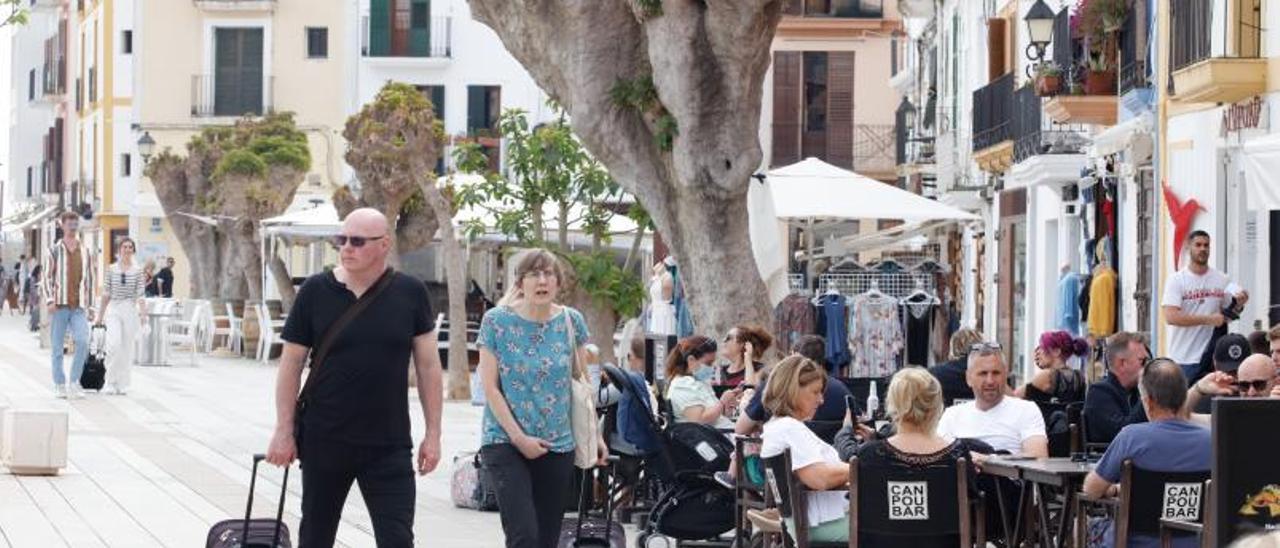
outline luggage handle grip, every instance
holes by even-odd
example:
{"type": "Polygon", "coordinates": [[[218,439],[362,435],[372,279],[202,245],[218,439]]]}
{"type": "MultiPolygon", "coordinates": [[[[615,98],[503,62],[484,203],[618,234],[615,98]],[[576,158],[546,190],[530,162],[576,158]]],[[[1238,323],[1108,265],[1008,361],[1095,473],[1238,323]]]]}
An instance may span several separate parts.
{"type": "MultiPolygon", "coordinates": [[[[257,473],[259,464],[267,458],[265,454],[258,453],[253,455],[252,473],[241,541],[242,544],[248,540],[256,483],[257,473]]],[[[284,502],[287,491],[289,468],[285,466],[276,517],[276,525],[273,535],[272,544],[273,548],[278,546],[283,517],[284,502]]]]}
{"type": "Polygon", "coordinates": [[[597,469],[604,469],[608,477],[608,487],[605,494],[606,498],[605,523],[605,536],[607,541],[611,534],[612,520],[612,510],[614,490],[617,486],[616,479],[613,474],[616,470],[615,465],[621,460],[620,456],[611,454],[606,457],[605,464],[595,466],[581,471],[583,479],[579,500],[578,516],[575,537],[581,539],[583,524],[587,512],[586,507],[592,481],[592,472],[597,469]]]}

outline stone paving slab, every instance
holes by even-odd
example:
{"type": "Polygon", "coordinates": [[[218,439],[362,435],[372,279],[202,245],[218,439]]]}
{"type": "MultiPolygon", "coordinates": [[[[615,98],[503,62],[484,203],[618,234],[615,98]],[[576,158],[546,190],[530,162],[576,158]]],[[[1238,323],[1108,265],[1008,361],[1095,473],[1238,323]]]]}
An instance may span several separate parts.
{"type": "MultiPolygon", "coordinates": [[[[133,388],[128,396],[87,395],[84,400],[65,401],[52,398],[48,354],[26,330],[24,318],[0,316],[0,403],[11,407],[64,408],[70,412],[69,467],[52,477],[13,476],[0,467],[0,548],[202,546],[209,527],[219,520],[243,516],[253,453],[264,452],[274,421],[273,387],[277,368],[272,364],[223,357],[199,356],[197,366],[133,367],[133,388]]],[[[497,547],[503,544],[498,515],[455,508],[450,501],[448,470],[454,454],[478,448],[481,409],[464,402],[446,402],[441,466],[431,476],[419,477],[415,531],[419,547],[497,547]]],[[[375,545],[367,512],[356,487],[348,498],[338,536],[340,546],[363,547],[375,545]]],[[[254,517],[273,516],[280,487],[281,470],[264,466],[257,484],[254,517]]],[[[296,532],[300,507],[300,478],[296,466],[290,470],[285,522],[296,532]]],[[[423,426],[416,396],[410,398],[415,440],[420,440],[423,426]]]]}

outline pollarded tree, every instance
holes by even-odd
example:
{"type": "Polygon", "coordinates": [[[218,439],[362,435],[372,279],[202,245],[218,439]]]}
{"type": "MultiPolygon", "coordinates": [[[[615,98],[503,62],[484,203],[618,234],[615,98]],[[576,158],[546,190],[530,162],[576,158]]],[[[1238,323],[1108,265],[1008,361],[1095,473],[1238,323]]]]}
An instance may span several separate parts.
{"type": "Polygon", "coordinates": [[[574,129],[590,151],[626,189],[637,197],[679,259],[694,317],[700,331],[722,333],[738,322],[767,323],[769,314],[765,287],[754,262],[749,239],[746,194],[751,175],[760,167],[762,158],[758,138],[763,80],[770,61],[770,48],[784,0],[565,0],[553,2],[526,0],[468,0],[475,17],[492,28],[543,89],[568,111],[574,129]]]}
{"type": "Polygon", "coordinates": [[[167,149],[149,162],[145,170],[174,231],[190,262],[191,295],[196,298],[245,299],[260,300],[262,275],[258,228],[259,221],[280,214],[287,208],[311,163],[307,139],[297,128],[292,113],[274,113],[260,118],[244,117],[231,126],[209,126],[191,138],[187,145],[187,156],[180,156],[167,149]]]}
{"type": "MultiPolygon", "coordinates": [[[[356,170],[361,182],[361,197],[366,203],[385,204],[384,214],[394,221],[400,215],[398,236],[404,237],[405,217],[430,218],[433,225],[437,224],[446,266],[449,323],[451,331],[448,365],[447,397],[451,399],[469,398],[469,369],[465,333],[466,319],[465,300],[467,263],[452,223],[454,210],[452,200],[438,184],[432,171],[446,141],[442,124],[435,116],[433,106],[423,93],[408,84],[388,82],[372,101],[348,119],[344,132],[348,144],[347,161],[356,170]],[[420,209],[405,212],[405,203],[420,209]]],[[[411,242],[401,241],[400,251],[407,251],[411,242]]]]}

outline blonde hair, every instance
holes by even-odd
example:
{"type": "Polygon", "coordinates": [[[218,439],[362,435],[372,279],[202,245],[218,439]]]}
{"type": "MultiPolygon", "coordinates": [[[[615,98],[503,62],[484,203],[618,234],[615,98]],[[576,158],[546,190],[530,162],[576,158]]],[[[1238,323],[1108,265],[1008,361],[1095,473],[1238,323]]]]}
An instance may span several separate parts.
{"type": "Polygon", "coordinates": [[[908,368],[899,371],[892,378],[887,391],[886,400],[886,411],[893,419],[896,426],[904,423],[913,425],[929,433],[935,432],[943,411],[944,402],[940,382],[923,368],[908,368]]]}
{"type": "Polygon", "coordinates": [[[811,360],[802,356],[793,354],[773,366],[763,396],[763,404],[774,417],[795,417],[796,399],[801,390],[816,382],[821,384],[825,391],[827,376],[823,368],[811,360]]]}
{"type": "Polygon", "coordinates": [[[513,306],[524,298],[521,288],[521,281],[529,272],[547,270],[553,272],[556,276],[559,287],[563,290],[566,281],[562,264],[555,254],[545,248],[532,248],[519,253],[514,257],[515,267],[509,280],[507,291],[497,304],[501,306],[513,306]]]}
{"type": "Polygon", "coordinates": [[[974,329],[970,328],[961,328],[952,334],[950,341],[950,359],[958,359],[967,356],[972,346],[983,341],[981,333],[974,329]]]}

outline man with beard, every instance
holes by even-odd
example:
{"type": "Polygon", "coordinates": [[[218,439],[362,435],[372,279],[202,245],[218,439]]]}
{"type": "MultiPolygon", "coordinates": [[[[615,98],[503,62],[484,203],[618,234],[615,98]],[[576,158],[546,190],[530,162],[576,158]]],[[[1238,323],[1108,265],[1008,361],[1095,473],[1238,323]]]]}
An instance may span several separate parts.
{"type": "Polygon", "coordinates": [[[1161,303],[1168,326],[1168,357],[1181,364],[1187,381],[1193,384],[1208,371],[1202,371],[1201,359],[1212,340],[1214,329],[1229,322],[1227,311],[1239,312],[1248,300],[1248,293],[1229,280],[1227,276],[1209,266],[1210,236],[1202,230],[1195,230],[1188,237],[1190,261],[1186,267],[1170,276],[1166,284],[1161,303]],[[1230,303],[1234,297],[1234,306],[1230,303]]]}
{"type": "MultiPolygon", "coordinates": [[[[937,429],[940,436],[949,439],[977,439],[989,445],[996,451],[1035,457],[1048,457],[1048,444],[1043,417],[1036,403],[1006,395],[1008,369],[999,345],[994,343],[979,343],[972,347],[968,356],[966,379],[974,394],[974,401],[949,407],[944,412],[937,429]]],[[[975,456],[980,464],[983,459],[975,456]]]]}

